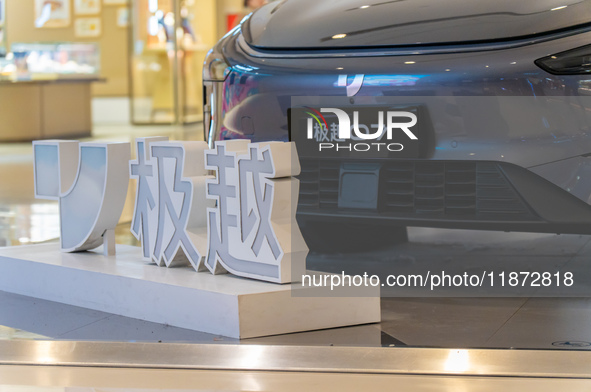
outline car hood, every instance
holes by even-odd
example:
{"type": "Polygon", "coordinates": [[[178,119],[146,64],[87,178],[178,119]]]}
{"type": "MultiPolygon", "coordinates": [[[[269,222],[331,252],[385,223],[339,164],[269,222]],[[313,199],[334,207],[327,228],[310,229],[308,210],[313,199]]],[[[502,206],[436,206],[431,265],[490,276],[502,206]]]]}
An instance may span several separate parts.
{"type": "Polygon", "coordinates": [[[242,30],[246,40],[250,45],[263,49],[328,48],[357,48],[387,46],[409,46],[447,44],[473,41],[492,41],[531,36],[564,29],[591,22],[591,0],[536,0],[532,1],[500,0],[489,1],[483,0],[340,0],[336,1],[318,0],[278,0],[270,3],[258,10],[244,23],[242,30]]]}

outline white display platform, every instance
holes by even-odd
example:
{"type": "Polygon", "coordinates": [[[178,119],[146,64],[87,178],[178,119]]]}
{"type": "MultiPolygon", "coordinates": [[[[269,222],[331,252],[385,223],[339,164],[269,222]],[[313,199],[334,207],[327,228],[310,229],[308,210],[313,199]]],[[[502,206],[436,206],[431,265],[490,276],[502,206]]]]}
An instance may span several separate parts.
{"type": "Polygon", "coordinates": [[[141,248],[117,244],[117,255],[108,257],[102,255],[102,247],[93,252],[61,253],[57,242],[37,245],[0,248],[0,290],[173,326],[236,338],[247,338],[371,323],[380,321],[379,287],[350,292],[351,297],[318,297],[292,296],[291,286],[268,283],[227,275],[214,275],[196,272],[191,268],[162,268],[142,261],[141,248]]]}

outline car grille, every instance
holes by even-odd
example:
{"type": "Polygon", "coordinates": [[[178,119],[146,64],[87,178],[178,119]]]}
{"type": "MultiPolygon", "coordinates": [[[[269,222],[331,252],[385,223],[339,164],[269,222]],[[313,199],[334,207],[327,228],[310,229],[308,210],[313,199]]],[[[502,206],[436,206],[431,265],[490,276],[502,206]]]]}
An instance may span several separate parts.
{"type": "MultiPolygon", "coordinates": [[[[521,221],[538,219],[508,181],[498,164],[493,162],[453,161],[383,161],[381,165],[378,196],[378,207],[373,213],[404,217],[427,217],[436,218],[521,221]]],[[[304,159],[301,163],[299,210],[338,210],[341,161],[326,159],[304,159]]]]}

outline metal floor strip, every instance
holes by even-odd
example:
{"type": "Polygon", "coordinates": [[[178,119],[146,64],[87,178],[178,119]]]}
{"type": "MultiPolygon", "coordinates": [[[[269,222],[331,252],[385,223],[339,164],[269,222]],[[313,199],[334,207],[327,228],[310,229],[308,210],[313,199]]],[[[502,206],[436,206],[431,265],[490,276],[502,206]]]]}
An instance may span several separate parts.
{"type": "Polygon", "coordinates": [[[259,371],[331,372],[350,373],[484,376],[563,378],[591,378],[591,353],[584,351],[552,350],[512,350],[413,348],[319,347],[285,346],[128,343],[83,342],[67,341],[0,341],[0,365],[34,365],[181,369],[259,371]]]}

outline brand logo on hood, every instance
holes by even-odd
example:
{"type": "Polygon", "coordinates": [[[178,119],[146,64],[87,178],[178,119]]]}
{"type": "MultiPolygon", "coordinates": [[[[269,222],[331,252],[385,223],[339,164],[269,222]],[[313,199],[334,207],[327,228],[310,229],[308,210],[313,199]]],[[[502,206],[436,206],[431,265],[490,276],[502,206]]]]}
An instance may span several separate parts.
{"type": "Polygon", "coordinates": [[[349,84],[348,79],[348,75],[339,75],[338,78],[337,85],[340,87],[346,87],[347,95],[348,97],[352,97],[356,95],[360,90],[363,84],[364,79],[365,75],[363,74],[357,74],[349,84]]]}

